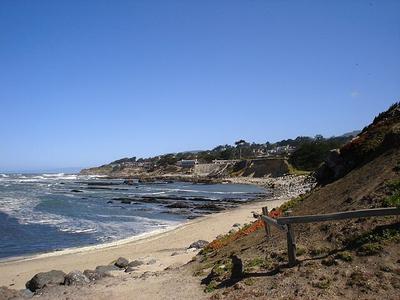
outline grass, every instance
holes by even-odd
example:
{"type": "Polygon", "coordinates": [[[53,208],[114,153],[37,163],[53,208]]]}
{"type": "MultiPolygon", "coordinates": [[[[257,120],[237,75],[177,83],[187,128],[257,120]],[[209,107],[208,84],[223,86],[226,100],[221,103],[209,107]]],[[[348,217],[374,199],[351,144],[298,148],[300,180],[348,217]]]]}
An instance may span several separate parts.
{"type": "Polygon", "coordinates": [[[396,180],[392,180],[386,183],[386,185],[390,190],[392,194],[392,195],[384,199],[383,204],[383,206],[388,207],[399,207],[400,209],[400,179],[394,179],[396,180]]]}
{"type": "Polygon", "coordinates": [[[247,265],[245,266],[250,268],[264,265],[265,262],[264,259],[259,258],[255,258],[251,260],[246,264],[247,265]]]}
{"type": "Polygon", "coordinates": [[[377,243],[368,243],[363,245],[357,250],[357,254],[361,256],[370,256],[378,254],[383,250],[383,246],[381,244],[377,243]]]}
{"type": "Polygon", "coordinates": [[[294,198],[284,203],[280,206],[280,210],[283,212],[287,211],[287,210],[291,209],[296,206],[300,203],[305,199],[304,196],[300,196],[295,198],[294,198]]]}
{"type": "Polygon", "coordinates": [[[216,281],[212,281],[208,284],[207,285],[204,290],[204,292],[209,293],[213,292],[217,288],[218,284],[216,281]]]}
{"type": "Polygon", "coordinates": [[[362,256],[373,255],[379,254],[383,249],[384,244],[392,241],[396,242],[400,242],[400,223],[396,223],[391,225],[379,226],[375,228],[376,229],[367,232],[347,242],[347,246],[353,249],[357,249],[357,254],[362,256]]]}
{"type": "Polygon", "coordinates": [[[351,252],[348,251],[345,251],[337,253],[336,258],[346,262],[351,262],[353,259],[351,252]]]}
{"type": "Polygon", "coordinates": [[[312,286],[321,289],[326,289],[330,287],[331,281],[330,279],[324,276],[323,276],[317,281],[312,282],[312,286]]]}
{"type": "Polygon", "coordinates": [[[288,163],[289,174],[294,175],[308,175],[312,173],[310,171],[300,170],[294,167],[292,164],[288,163]]]}
{"type": "Polygon", "coordinates": [[[300,256],[306,253],[306,249],[303,247],[297,247],[296,250],[296,255],[299,256],[300,256]]]}
{"type": "Polygon", "coordinates": [[[329,251],[331,250],[327,247],[314,247],[310,249],[310,252],[309,250],[311,256],[317,256],[331,252],[329,251]]]}

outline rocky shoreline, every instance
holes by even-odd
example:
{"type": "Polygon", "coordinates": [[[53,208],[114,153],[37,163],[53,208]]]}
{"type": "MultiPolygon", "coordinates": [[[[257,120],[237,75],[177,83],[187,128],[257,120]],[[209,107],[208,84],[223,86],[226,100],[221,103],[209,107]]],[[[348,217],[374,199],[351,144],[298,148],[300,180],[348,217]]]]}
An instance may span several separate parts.
{"type": "MultiPolygon", "coordinates": [[[[155,263],[158,259],[146,256],[147,258],[142,261],[135,259],[130,262],[126,259],[122,258],[118,258],[108,265],[100,265],[92,269],[86,269],[81,271],[74,269],[68,273],[55,270],[32,274],[26,285],[27,289],[21,290],[11,290],[12,286],[8,287],[4,287],[0,289],[0,295],[7,300],[13,297],[20,298],[29,298],[34,296],[53,295],[62,291],[70,286],[74,286],[91,289],[103,284],[109,278],[115,277],[115,280],[123,280],[128,275],[134,278],[142,279],[147,278],[149,264],[155,263]],[[141,269],[140,265],[147,266],[141,269]]],[[[236,178],[224,179],[224,183],[254,184],[270,189],[271,191],[267,198],[270,201],[281,203],[289,198],[307,192],[315,183],[307,177],[303,176],[286,176],[281,178],[236,178]]],[[[243,202],[239,200],[226,203],[229,201],[218,201],[218,204],[214,204],[215,200],[208,199],[199,197],[198,199],[191,198],[173,199],[166,196],[162,197],[149,197],[112,199],[113,203],[117,201],[123,204],[129,205],[136,201],[160,202],[170,209],[182,210],[183,212],[189,208],[185,205],[189,203],[194,207],[189,207],[190,210],[197,206],[196,210],[202,211],[202,215],[209,213],[221,211],[239,206],[243,202]]],[[[174,248],[170,255],[171,258],[187,257],[188,261],[197,252],[199,248],[191,249],[186,243],[186,248],[174,248]]],[[[263,204],[256,201],[251,205],[252,201],[239,210],[247,211],[248,218],[252,216],[250,207],[256,205],[260,208],[263,204]]],[[[233,225],[230,230],[236,230],[236,226],[240,226],[240,224],[230,221],[233,225]]],[[[87,187],[107,187],[105,186],[92,184],[87,187]]],[[[202,241],[200,247],[203,247],[208,242],[202,241]]],[[[61,266],[57,265],[59,269],[64,270],[61,266]]],[[[257,200],[262,200],[260,194],[257,200]]],[[[191,239],[186,234],[185,239],[191,239]]],[[[236,210],[228,210],[228,213],[232,212],[236,210]]],[[[167,268],[156,271],[159,272],[167,268]]],[[[235,218],[231,220],[239,220],[235,218]]]]}

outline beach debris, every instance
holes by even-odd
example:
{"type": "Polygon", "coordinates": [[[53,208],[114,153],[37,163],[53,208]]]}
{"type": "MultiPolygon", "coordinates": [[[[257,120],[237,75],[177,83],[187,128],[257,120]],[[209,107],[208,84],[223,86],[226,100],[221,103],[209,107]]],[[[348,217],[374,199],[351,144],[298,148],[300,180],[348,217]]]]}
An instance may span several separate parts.
{"type": "Polygon", "coordinates": [[[137,267],[144,264],[144,262],[139,260],[135,260],[133,261],[128,264],[128,267],[137,267]]]}
{"type": "Polygon", "coordinates": [[[107,204],[112,204],[113,202],[114,201],[111,200],[107,201],[107,204]]]}
{"type": "Polygon", "coordinates": [[[256,220],[257,219],[260,217],[260,214],[254,211],[252,211],[253,216],[256,220]]]}
{"type": "Polygon", "coordinates": [[[119,257],[114,264],[116,266],[119,268],[124,268],[128,267],[129,263],[129,262],[126,258],[120,257],[119,257]]]}
{"type": "Polygon", "coordinates": [[[48,272],[42,272],[37,274],[30,280],[26,283],[26,288],[27,288],[33,292],[34,292],[39,289],[42,289],[46,284],[46,286],[53,285],[62,285],[64,282],[65,273],[59,270],[52,270],[48,272]]]}
{"type": "Polygon", "coordinates": [[[64,285],[69,285],[67,286],[74,285],[82,285],[86,284],[90,282],[90,279],[86,277],[83,273],[77,270],[73,271],[72,271],[66,275],[64,281],[64,285]]]}
{"type": "Polygon", "coordinates": [[[71,191],[71,192],[76,193],[82,193],[83,191],[75,189],[74,189],[72,190],[71,191]]]}
{"type": "Polygon", "coordinates": [[[170,255],[172,256],[176,256],[181,254],[178,252],[174,252],[170,255]]]}
{"type": "Polygon", "coordinates": [[[242,225],[239,223],[235,223],[235,225],[234,223],[232,227],[239,227],[242,225]]]}
{"type": "Polygon", "coordinates": [[[197,249],[201,249],[208,245],[210,243],[207,241],[203,240],[199,240],[189,245],[188,249],[193,248],[197,249]]]}

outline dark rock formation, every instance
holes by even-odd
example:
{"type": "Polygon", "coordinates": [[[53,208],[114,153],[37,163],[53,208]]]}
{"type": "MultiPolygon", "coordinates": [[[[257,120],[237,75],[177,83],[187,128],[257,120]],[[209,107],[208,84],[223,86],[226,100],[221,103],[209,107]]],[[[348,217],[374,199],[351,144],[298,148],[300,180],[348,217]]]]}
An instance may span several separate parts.
{"type": "Polygon", "coordinates": [[[190,205],[188,203],[182,202],[175,202],[173,203],[165,206],[168,208],[190,208],[190,205]]]}
{"type": "Polygon", "coordinates": [[[135,260],[131,262],[127,265],[130,267],[137,267],[144,264],[144,262],[139,260],[135,260]]]}
{"type": "Polygon", "coordinates": [[[91,270],[86,270],[82,273],[91,281],[93,281],[98,280],[106,276],[105,273],[95,272],[97,271],[91,270]]]}
{"type": "Polygon", "coordinates": [[[66,274],[64,272],[57,270],[51,270],[53,271],[39,273],[37,274],[30,280],[26,283],[26,287],[33,292],[34,292],[39,289],[41,289],[45,286],[54,285],[60,285],[64,283],[64,278],[66,274]]]}
{"type": "Polygon", "coordinates": [[[208,245],[210,243],[204,240],[199,240],[195,242],[189,245],[191,246],[187,247],[190,249],[190,248],[201,249],[208,245]]]}
{"type": "Polygon", "coordinates": [[[128,267],[129,263],[130,262],[126,259],[122,257],[119,257],[114,264],[116,267],[120,268],[124,268],[128,267]]]}
{"type": "Polygon", "coordinates": [[[64,285],[82,285],[86,284],[90,282],[89,278],[86,277],[82,272],[78,271],[72,271],[65,276],[64,285]]]}

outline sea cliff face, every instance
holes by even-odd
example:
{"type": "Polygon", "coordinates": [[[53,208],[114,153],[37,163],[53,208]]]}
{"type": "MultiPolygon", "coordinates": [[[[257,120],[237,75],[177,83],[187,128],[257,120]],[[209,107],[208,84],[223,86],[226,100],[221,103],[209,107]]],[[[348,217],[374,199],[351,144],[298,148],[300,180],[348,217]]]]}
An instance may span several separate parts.
{"type": "Polygon", "coordinates": [[[266,176],[277,177],[290,173],[290,166],[286,159],[276,158],[259,158],[255,159],[248,159],[231,162],[215,164],[198,164],[191,168],[183,168],[175,165],[143,167],[138,167],[136,164],[122,163],[117,164],[113,163],[97,167],[80,170],[80,175],[103,175],[114,178],[147,178],[170,177],[178,177],[189,180],[191,177],[200,178],[219,179],[229,177],[244,177],[261,178],[266,176]]]}

